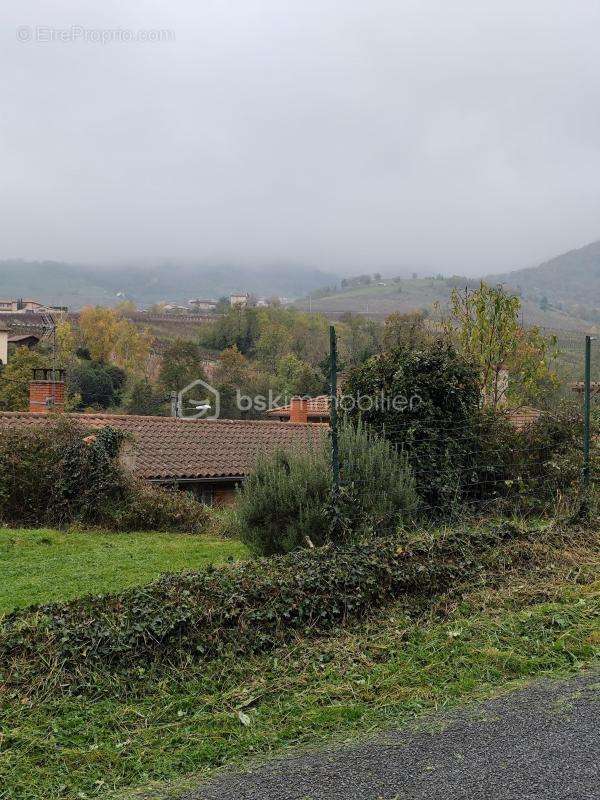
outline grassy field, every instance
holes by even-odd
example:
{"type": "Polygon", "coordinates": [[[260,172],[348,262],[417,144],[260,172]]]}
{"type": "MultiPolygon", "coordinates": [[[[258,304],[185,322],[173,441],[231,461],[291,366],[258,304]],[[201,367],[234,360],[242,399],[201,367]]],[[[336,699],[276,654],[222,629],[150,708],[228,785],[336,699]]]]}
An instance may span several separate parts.
{"type": "Polygon", "coordinates": [[[533,545],[530,564],[491,586],[479,586],[459,595],[438,597],[434,605],[417,614],[412,604],[396,603],[370,620],[315,640],[302,638],[267,655],[241,658],[231,655],[173,671],[149,669],[135,679],[99,676],[88,693],[75,695],[56,693],[24,695],[5,693],[0,702],[0,729],[5,732],[0,753],[0,798],[8,800],[61,800],[75,798],[173,798],[220,766],[245,763],[288,750],[336,740],[342,742],[390,726],[399,726],[429,711],[490,694],[536,676],[566,674],[596,663],[600,655],[600,565],[598,561],[598,537],[590,537],[589,544],[569,542],[557,548],[533,545]]]}
{"type": "MultiPolygon", "coordinates": [[[[313,311],[330,312],[349,312],[362,313],[376,317],[389,314],[395,311],[406,312],[418,309],[427,309],[437,315],[434,310],[437,303],[442,309],[448,307],[451,291],[455,284],[462,290],[467,279],[437,278],[405,278],[397,281],[387,278],[369,285],[354,287],[325,296],[313,297],[310,307],[313,311]]],[[[538,325],[548,328],[581,331],[590,330],[592,323],[572,314],[554,308],[540,309],[539,304],[527,299],[522,300],[522,320],[525,326],[538,325]]],[[[294,302],[295,306],[304,310],[309,310],[309,300],[304,298],[294,302]]]]}
{"type": "Polygon", "coordinates": [[[0,529],[0,614],[32,604],[66,600],[89,593],[96,594],[113,592],[129,586],[144,584],[169,571],[195,570],[208,564],[246,557],[246,551],[242,543],[192,535],[156,533],[127,533],[65,532],[43,529],[0,529]]]}

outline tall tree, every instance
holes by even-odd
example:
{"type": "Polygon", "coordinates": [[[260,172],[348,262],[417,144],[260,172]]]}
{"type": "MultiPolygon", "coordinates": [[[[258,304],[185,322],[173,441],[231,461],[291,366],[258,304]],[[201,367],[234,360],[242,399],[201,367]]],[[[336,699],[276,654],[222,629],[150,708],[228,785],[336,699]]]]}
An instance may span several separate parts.
{"type": "Polygon", "coordinates": [[[96,362],[106,363],[113,361],[119,366],[135,375],[145,375],[148,359],[150,355],[153,337],[148,329],[140,329],[132,322],[124,318],[115,310],[99,306],[95,307],[83,308],[79,317],[79,327],[84,346],[89,352],[91,359],[96,362]]]}
{"type": "Polygon", "coordinates": [[[164,352],[158,379],[161,386],[168,392],[179,392],[187,385],[198,379],[205,379],[200,348],[192,341],[179,338],[169,344],[164,352]]]}
{"type": "Polygon", "coordinates": [[[525,329],[518,323],[521,302],[518,296],[506,292],[501,286],[492,287],[482,281],[478,289],[461,291],[452,290],[451,301],[452,318],[446,322],[447,332],[455,338],[462,353],[478,367],[481,398],[485,405],[495,408],[507,402],[515,406],[535,401],[543,390],[556,384],[558,379],[549,366],[551,350],[557,342],[554,338],[546,339],[537,328],[525,329]]]}

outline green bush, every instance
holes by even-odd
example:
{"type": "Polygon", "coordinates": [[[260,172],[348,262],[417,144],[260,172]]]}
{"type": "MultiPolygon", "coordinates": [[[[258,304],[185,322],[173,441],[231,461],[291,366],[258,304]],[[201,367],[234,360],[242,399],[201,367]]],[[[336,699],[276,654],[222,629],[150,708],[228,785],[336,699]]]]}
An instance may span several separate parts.
{"type": "Polygon", "coordinates": [[[140,668],[156,660],[174,663],[215,657],[227,647],[240,655],[267,650],[299,633],[315,636],[366,614],[400,595],[428,598],[466,581],[480,580],[486,571],[505,570],[512,564],[531,557],[528,544],[516,545],[528,536],[514,526],[504,525],[489,529],[463,529],[437,537],[419,536],[408,542],[395,536],[358,544],[326,547],[210,569],[204,572],[168,575],[147,586],[134,588],[112,596],[91,597],[9,614],[0,627],[0,659],[7,683],[24,683],[53,674],[63,686],[70,680],[80,681],[86,671],[140,668]]]}
{"type": "MultiPolygon", "coordinates": [[[[482,412],[478,417],[477,448],[472,451],[472,460],[462,480],[466,488],[466,500],[484,504],[494,502],[499,510],[538,513],[554,510],[558,502],[567,497],[574,501],[580,493],[583,461],[583,421],[579,414],[566,410],[551,414],[545,413],[534,423],[518,431],[505,413],[482,412]]],[[[598,462],[597,447],[592,447],[593,465],[598,462]]]]}
{"type": "Polygon", "coordinates": [[[204,508],[190,497],[177,495],[145,485],[124,472],[117,458],[125,434],[109,427],[90,433],[73,421],[57,418],[54,424],[18,431],[7,428],[0,430],[0,521],[8,524],[61,526],[77,522],[84,524],[124,530],[158,529],[165,530],[198,530],[205,516],[204,508]]]}
{"type": "Polygon", "coordinates": [[[130,479],[127,489],[127,501],[108,507],[103,515],[103,525],[112,529],[124,531],[164,531],[194,533],[203,531],[208,521],[208,510],[189,493],[145,484],[139,481],[130,479]]]}
{"type": "Polygon", "coordinates": [[[350,372],[345,387],[345,394],[354,398],[355,402],[350,414],[353,419],[362,419],[405,452],[415,475],[418,493],[425,506],[447,510],[449,505],[460,500],[461,482],[476,442],[475,422],[480,402],[477,371],[447,342],[440,340],[416,348],[398,347],[371,358],[350,372]]]}
{"type": "Polygon", "coordinates": [[[321,546],[328,541],[340,542],[362,537],[375,531],[380,535],[394,530],[416,504],[413,479],[404,457],[397,454],[392,444],[374,434],[360,422],[356,427],[347,421],[341,421],[339,443],[342,491],[332,508],[331,446],[329,441],[316,442],[306,450],[282,451],[261,458],[238,495],[237,522],[239,536],[253,552],[263,555],[282,554],[307,545],[321,546]]]}

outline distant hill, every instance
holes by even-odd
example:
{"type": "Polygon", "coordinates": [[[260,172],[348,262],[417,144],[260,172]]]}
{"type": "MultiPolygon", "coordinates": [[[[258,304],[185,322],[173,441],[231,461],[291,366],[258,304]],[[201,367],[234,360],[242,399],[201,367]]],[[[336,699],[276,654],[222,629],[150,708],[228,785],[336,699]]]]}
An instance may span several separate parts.
{"type": "Polygon", "coordinates": [[[537,266],[498,275],[491,275],[486,280],[505,283],[520,292],[521,296],[540,308],[552,308],[594,323],[600,322],[600,240],[580,248],[567,252],[537,266]]]}
{"type": "MultiPolygon", "coordinates": [[[[406,312],[420,309],[434,314],[436,303],[442,309],[447,308],[452,288],[475,288],[479,283],[478,279],[456,276],[445,278],[440,276],[431,278],[393,279],[383,278],[366,286],[359,286],[328,294],[321,292],[316,296],[299,300],[293,304],[299,308],[322,312],[335,317],[343,312],[363,313],[375,318],[381,318],[395,311],[406,312]]],[[[560,309],[551,304],[541,308],[538,302],[525,298],[522,303],[522,318],[524,324],[564,330],[585,330],[590,327],[590,321],[574,313],[560,309]]],[[[500,276],[491,276],[489,282],[498,282],[500,276]]]]}
{"type": "Polygon", "coordinates": [[[162,301],[184,302],[196,297],[220,297],[236,291],[245,291],[267,296],[276,295],[293,298],[337,282],[337,276],[318,270],[288,265],[258,269],[249,269],[228,265],[196,265],[164,264],[156,266],[98,267],[49,261],[33,262],[14,260],[0,261],[0,299],[29,297],[53,304],[64,305],[77,309],[87,304],[113,305],[127,298],[141,305],[148,305],[162,301]]]}

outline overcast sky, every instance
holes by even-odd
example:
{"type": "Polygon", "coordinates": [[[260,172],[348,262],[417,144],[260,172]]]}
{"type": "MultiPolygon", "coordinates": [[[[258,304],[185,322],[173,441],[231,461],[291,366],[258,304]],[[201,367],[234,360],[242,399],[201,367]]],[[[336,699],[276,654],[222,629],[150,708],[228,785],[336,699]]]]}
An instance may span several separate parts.
{"type": "Polygon", "coordinates": [[[227,261],[255,265],[291,260],[334,270],[421,268],[475,274],[530,265],[600,237],[600,0],[158,0],[52,0],[2,0],[0,55],[0,258],[53,259],[98,263],[171,258],[227,261]],[[113,29],[124,29],[121,38],[159,36],[148,31],[163,30],[165,41],[90,41],[113,29]],[[76,41],[48,41],[50,37],[69,36],[73,25],[76,41]]]}

